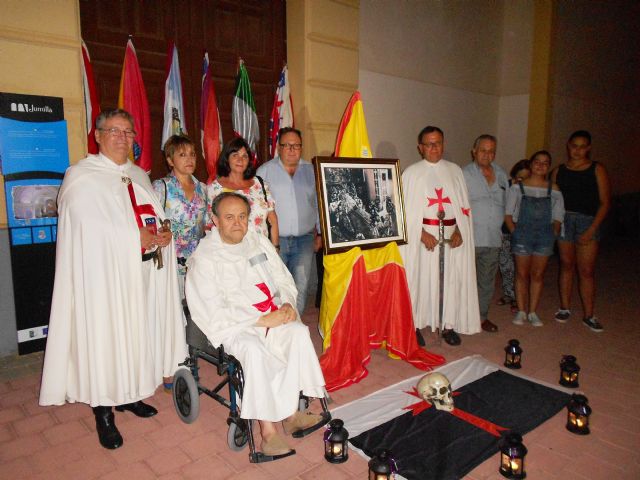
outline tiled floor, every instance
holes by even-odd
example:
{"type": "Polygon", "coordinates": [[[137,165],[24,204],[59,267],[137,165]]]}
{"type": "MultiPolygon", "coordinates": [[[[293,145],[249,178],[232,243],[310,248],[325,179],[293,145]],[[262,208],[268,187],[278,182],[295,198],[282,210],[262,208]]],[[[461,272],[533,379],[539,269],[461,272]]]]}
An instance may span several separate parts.
{"type": "MultiPolygon", "coordinates": [[[[321,433],[317,432],[301,441],[292,441],[298,453],[293,457],[269,464],[253,465],[249,463],[246,450],[234,454],[226,445],[226,410],[208,398],[202,398],[200,418],[189,426],[177,418],[170,396],[160,391],[148,402],[158,407],[159,415],[150,419],[138,419],[129,413],[117,414],[117,423],[125,439],[124,446],[116,451],[107,451],[98,445],[92,411],[85,405],[67,405],[60,407],[39,407],[37,403],[41,354],[34,354],[26,357],[0,359],[0,479],[142,479],[152,478],[175,479],[362,479],[367,478],[367,463],[354,452],[343,465],[331,465],[324,460],[321,433]]],[[[552,319],[557,303],[555,284],[557,269],[555,259],[551,261],[542,305],[538,312],[545,323],[544,328],[511,325],[508,307],[491,307],[491,319],[501,327],[497,334],[484,333],[464,338],[462,347],[432,346],[432,350],[445,356],[450,361],[476,352],[495,363],[503,360],[503,348],[509,338],[518,338],[524,348],[522,373],[549,382],[557,382],[559,361],[562,354],[574,354],[582,368],[580,381],[593,409],[591,435],[582,437],[570,434],[563,428],[567,414],[563,411],[526,436],[524,440],[529,452],[526,460],[529,479],[640,479],[640,373],[637,360],[640,341],[640,292],[638,288],[640,247],[631,241],[617,241],[604,246],[598,267],[598,312],[606,330],[600,334],[593,333],[580,323],[579,309],[568,324],[561,325],[552,319]]],[[[406,364],[390,359],[381,351],[372,352],[369,376],[360,383],[332,394],[334,405],[340,405],[420,372],[406,364]]],[[[497,472],[499,458],[496,454],[469,474],[468,479],[502,479],[497,472]]],[[[321,344],[315,330],[317,310],[309,307],[303,320],[311,326],[317,348],[321,344]]],[[[204,374],[214,378],[210,370],[204,374]]]]}

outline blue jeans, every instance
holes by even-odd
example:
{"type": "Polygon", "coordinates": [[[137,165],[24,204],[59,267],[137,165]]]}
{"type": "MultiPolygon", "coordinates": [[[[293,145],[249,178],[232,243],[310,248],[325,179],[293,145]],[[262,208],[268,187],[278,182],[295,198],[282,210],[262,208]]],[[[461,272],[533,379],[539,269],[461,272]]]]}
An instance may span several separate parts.
{"type": "Polygon", "coordinates": [[[298,236],[280,236],[280,257],[292,275],[296,286],[298,290],[298,294],[296,302],[296,307],[300,315],[303,314],[307,299],[309,282],[314,254],[313,247],[314,238],[313,234],[298,236]]]}
{"type": "MultiPolygon", "coordinates": [[[[564,219],[563,226],[559,240],[566,242],[576,243],[579,237],[590,227],[594,220],[594,216],[590,216],[582,213],[566,211],[564,219]]],[[[598,228],[593,236],[593,240],[599,241],[601,237],[600,227],[598,228]]]]}

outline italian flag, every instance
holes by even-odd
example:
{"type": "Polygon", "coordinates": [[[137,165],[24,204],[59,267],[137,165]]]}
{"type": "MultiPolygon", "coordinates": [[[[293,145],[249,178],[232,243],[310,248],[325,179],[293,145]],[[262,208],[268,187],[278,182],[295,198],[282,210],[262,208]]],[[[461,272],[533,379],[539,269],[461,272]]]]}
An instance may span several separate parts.
{"type": "Polygon", "coordinates": [[[238,75],[236,79],[236,92],[233,100],[232,113],[232,122],[234,133],[246,140],[253,152],[255,161],[255,151],[260,138],[255,104],[252,93],[248,74],[243,60],[240,58],[238,75]]]}

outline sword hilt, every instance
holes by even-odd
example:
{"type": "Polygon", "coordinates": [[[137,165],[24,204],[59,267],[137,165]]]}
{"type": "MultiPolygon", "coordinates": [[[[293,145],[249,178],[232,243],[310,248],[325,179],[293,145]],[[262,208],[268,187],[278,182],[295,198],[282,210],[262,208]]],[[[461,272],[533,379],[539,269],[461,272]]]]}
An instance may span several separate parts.
{"type": "Polygon", "coordinates": [[[439,210],[437,214],[437,217],[439,221],[438,227],[438,235],[439,233],[438,241],[438,245],[443,246],[447,243],[451,243],[451,239],[445,239],[444,236],[444,220],[445,214],[444,210],[439,210]]]}

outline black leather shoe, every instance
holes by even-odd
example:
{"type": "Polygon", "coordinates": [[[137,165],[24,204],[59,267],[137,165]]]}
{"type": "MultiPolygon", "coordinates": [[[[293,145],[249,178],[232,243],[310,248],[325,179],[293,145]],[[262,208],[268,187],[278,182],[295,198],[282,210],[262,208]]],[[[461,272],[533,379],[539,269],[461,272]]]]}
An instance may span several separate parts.
{"type": "Polygon", "coordinates": [[[461,344],[461,340],[458,334],[452,329],[445,329],[447,330],[443,330],[442,336],[447,344],[453,346],[457,346],[461,344]]]}
{"type": "Polygon", "coordinates": [[[419,346],[424,347],[426,344],[425,340],[419,329],[416,328],[416,339],[419,346]]]}
{"type": "Polygon", "coordinates": [[[142,418],[146,418],[151,417],[157,414],[157,410],[153,407],[140,401],[135,402],[127,404],[119,405],[115,407],[116,411],[121,412],[126,410],[132,412],[137,416],[142,418]]]}
{"type": "Polygon", "coordinates": [[[100,444],[105,448],[110,449],[117,449],[123,445],[123,439],[115,424],[113,411],[111,407],[98,406],[93,408],[96,421],[96,428],[98,435],[100,444]]]}

